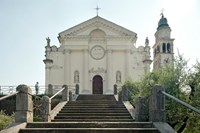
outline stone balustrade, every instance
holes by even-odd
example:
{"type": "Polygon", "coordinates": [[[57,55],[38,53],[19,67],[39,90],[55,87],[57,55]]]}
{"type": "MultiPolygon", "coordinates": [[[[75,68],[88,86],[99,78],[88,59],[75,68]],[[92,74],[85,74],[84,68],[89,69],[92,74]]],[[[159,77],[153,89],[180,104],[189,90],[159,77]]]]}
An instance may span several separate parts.
{"type": "MultiPolygon", "coordinates": [[[[34,105],[32,98],[33,95],[32,94],[31,88],[26,85],[20,85],[15,89],[19,92],[16,97],[16,107],[15,122],[33,122],[33,103],[34,105]]],[[[51,115],[50,117],[51,109],[51,99],[53,99],[48,97],[48,96],[43,96],[41,99],[41,108],[40,106],[41,113],[40,111],[43,121],[50,122],[51,120],[51,115]]],[[[71,97],[73,96],[71,91],[68,91],[68,87],[67,85],[63,85],[62,98],[63,101],[67,101],[70,100],[70,102],[73,98],[71,97]]],[[[50,84],[49,86],[49,90],[52,88],[50,84]]]]}

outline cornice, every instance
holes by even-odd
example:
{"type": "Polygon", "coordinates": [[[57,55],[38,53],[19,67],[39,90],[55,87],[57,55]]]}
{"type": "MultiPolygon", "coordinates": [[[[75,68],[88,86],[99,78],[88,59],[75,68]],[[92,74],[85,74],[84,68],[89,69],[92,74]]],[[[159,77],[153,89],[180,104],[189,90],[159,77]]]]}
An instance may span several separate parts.
{"type": "Polygon", "coordinates": [[[63,38],[62,41],[82,41],[97,42],[101,42],[105,43],[107,41],[125,41],[135,39],[131,36],[107,36],[104,38],[90,38],[90,36],[67,36],[63,38]]]}
{"type": "Polygon", "coordinates": [[[95,17],[89,20],[82,23],[71,28],[60,33],[59,34],[59,40],[62,40],[62,38],[74,36],[92,27],[101,28],[99,27],[106,28],[108,30],[109,30],[122,36],[131,36],[137,38],[137,34],[129,30],[114,23],[104,19],[98,16],[96,17],[95,17]]]}

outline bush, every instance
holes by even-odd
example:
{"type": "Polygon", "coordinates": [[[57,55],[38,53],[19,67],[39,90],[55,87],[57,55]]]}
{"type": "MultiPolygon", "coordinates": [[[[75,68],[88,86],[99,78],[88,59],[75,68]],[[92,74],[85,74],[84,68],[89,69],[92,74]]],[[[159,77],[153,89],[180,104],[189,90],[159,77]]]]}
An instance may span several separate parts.
{"type": "Polygon", "coordinates": [[[14,122],[14,118],[11,116],[6,115],[3,111],[0,111],[0,131],[4,129],[9,125],[14,122]]]}

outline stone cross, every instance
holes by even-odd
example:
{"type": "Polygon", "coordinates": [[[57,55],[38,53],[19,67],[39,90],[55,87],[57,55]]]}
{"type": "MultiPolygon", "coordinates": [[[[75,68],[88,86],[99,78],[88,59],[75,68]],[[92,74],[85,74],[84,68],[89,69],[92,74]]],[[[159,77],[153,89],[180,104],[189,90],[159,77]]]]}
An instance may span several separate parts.
{"type": "Polygon", "coordinates": [[[98,4],[96,8],[93,8],[97,11],[97,15],[98,17],[98,12],[101,8],[98,7],[98,4]]]}

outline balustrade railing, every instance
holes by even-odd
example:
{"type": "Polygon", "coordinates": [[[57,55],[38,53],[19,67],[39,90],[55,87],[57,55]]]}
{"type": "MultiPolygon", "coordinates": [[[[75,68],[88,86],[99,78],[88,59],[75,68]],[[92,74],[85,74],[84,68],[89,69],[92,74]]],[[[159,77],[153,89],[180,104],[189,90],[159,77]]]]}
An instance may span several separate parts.
{"type": "MultiPolygon", "coordinates": [[[[185,102],[184,102],[177,98],[165,92],[165,89],[160,85],[156,85],[152,88],[151,93],[148,97],[139,97],[136,99],[135,110],[135,120],[141,122],[147,121],[156,122],[166,122],[165,105],[165,97],[167,97],[182,105],[191,110],[199,114],[200,114],[200,110],[192,106],[185,102]]],[[[134,95],[127,87],[122,87],[122,91],[119,94],[121,93],[121,100],[124,101],[128,100],[129,94],[134,95]]],[[[182,125],[177,132],[180,133],[183,131],[184,127],[182,125]]]]}
{"type": "Polygon", "coordinates": [[[172,99],[178,103],[193,111],[199,114],[200,114],[200,110],[192,106],[185,102],[184,102],[177,98],[163,91],[161,91],[161,93],[171,99],[172,99]]]}
{"type": "Polygon", "coordinates": [[[76,86],[70,85],[71,86],[63,85],[64,86],[56,85],[49,85],[48,87],[42,86],[39,87],[39,92],[36,96],[35,86],[18,85],[20,86],[1,86],[1,92],[3,92],[4,96],[0,98],[0,101],[8,98],[12,96],[16,95],[16,114],[20,114],[20,112],[28,112],[26,113],[22,113],[26,116],[20,116],[25,118],[22,119],[16,115],[16,122],[21,122],[25,121],[27,122],[31,122],[31,119],[35,118],[35,121],[49,121],[51,120],[50,113],[53,108],[52,109],[52,105],[54,107],[61,101],[66,101],[73,100],[73,95],[74,97],[75,93],[79,93],[79,87],[77,84],[76,86]],[[50,96],[49,94],[50,90],[51,92],[50,96]],[[27,115],[28,116],[30,117],[28,119],[27,115]],[[54,105],[51,104],[53,103],[54,105]]]}
{"type": "MultiPolygon", "coordinates": [[[[15,93],[16,91],[17,86],[0,86],[0,95],[7,95],[15,93]]],[[[45,94],[46,94],[45,91],[46,91],[48,87],[46,86],[39,86],[39,88],[38,95],[45,94]]],[[[28,86],[31,88],[32,92],[32,94],[36,94],[35,86],[28,86]]]]}
{"type": "MultiPolygon", "coordinates": [[[[46,86],[42,85],[40,86],[39,87],[38,93],[37,95],[42,95],[46,94],[47,95],[52,95],[56,93],[62,89],[62,85],[52,85],[46,86]]],[[[10,86],[0,86],[0,95],[9,95],[17,92],[16,91],[17,86],[12,85],[10,86]]],[[[70,91],[72,91],[73,94],[77,93],[76,90],[77,86],[75,85],[69,85],[68,87],[70,91]]],[[[31,88],[33,96],[34,95],[36,95],[36,94],[36,90],[34,85],[30,86],[29,87],[31,88]]]]}

